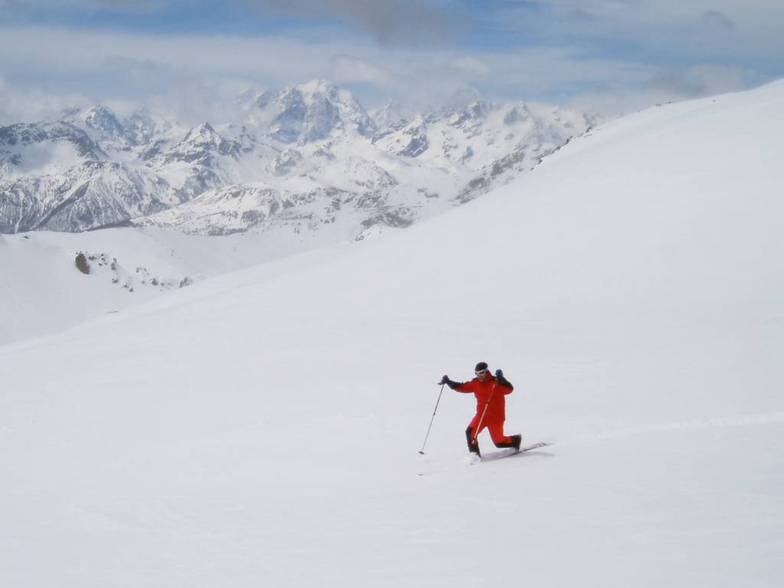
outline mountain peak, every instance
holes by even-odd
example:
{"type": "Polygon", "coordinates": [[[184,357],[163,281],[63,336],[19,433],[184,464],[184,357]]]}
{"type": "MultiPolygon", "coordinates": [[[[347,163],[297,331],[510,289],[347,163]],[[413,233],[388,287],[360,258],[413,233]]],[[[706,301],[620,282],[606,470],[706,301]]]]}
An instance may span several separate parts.
{"type": "Polygon", "coordinates": [[[199,163],[203,165],[212,165],[212,160],[215,155],[227,156],[235,158],[239,155],[240,145],[234,141],[228,140],[218,133],[209,122],[203,122],[190,130],[184,138],[170,151],[166,154],[165,161],[182,161],[190,163],[199,163]]]}
{"type": "Polygon", "coordinates": [[[109,108],[103,105],[98,104],[86,110],[82,116],[82,120],[87,127],[110,139],[118,139],[123,141],[127,140],[125,129],[114,112],[109,108]]]}
{"type": "Polygon", "coordinates": [[[333,131],[352,130],[363,136],[370,136],[374,129],[373,123],[365,110],[348,90],[338,88],[334,83],[321,79],[315,79],[303,84],[287,87],[277,92],[265,91],[255,97],[256,112],[261,111],[261,121],[269,126],[271,137],[283,143],[310,142],[326,139],[333,131]]]}
{"type": "Polygon", "coordinates": [[[481,94],[477,89],[470,87],[466,87],[453,92],[451,96],[446,101],[443,107],[439,109],[443,112],[453,112],[462,111],[466,109],[471,105],[475,103],[484,102],[481,94]]]}
{"type": "Polygon", "coordinates": [[[203,151],[208,151],[215,150],[224,155],[238,156],[239,150],[239,146],[235,141],[227,139],[222,135],[208,122],[204,122],[191,129],[181,143],[182,147],[188,145],[190,149],[195,149],[203,151]]]}
{"type": "Polygon", "coordinates": [[[190,130],[183,141],[186,142],[212,143],[221,141],[223,139],[209,122],[203,122],[190,130]]]}
{"type": "Polygon", "coordinates": [[[85,120],[106,119],[112,119],[117,120],[116,115],[110,108],[104,105],[100,104],[96,104],[85,111],[85,120]]]}
{"type": "Polygon", "coordinates": [[[330,96],[336,96],[339,91],[337,86],[333,82],[322,79],[314,79],[295,87],[304,94],[324,94],[330,96]]]}

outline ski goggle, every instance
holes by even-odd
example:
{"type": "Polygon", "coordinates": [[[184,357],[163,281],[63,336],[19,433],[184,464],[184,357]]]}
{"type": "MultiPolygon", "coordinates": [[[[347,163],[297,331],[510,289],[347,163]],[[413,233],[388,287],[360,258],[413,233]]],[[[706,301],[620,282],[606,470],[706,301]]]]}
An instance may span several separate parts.
{"type": "Polygon", "coordinates": [[[482,369],[484,370],[475,371],[475,375],[480,376],[488,373],[488,370],[486,369],[482,369]]]}

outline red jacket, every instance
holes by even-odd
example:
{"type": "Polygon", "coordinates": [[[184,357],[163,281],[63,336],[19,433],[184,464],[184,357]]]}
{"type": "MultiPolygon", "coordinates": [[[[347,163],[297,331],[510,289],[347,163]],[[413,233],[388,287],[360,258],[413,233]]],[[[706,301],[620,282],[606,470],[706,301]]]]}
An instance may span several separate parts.
{"type": "Polygon", "coordinates": [[[507,386],[497,381],[492,375],[488,375],[483,383],[477,378],[465,383],[460,384],[452,389],[462,393],[472,393],[476,396],[477,404],[476,413],[480,418],[489,400],[483,424],[504,422],[505,418],[505,395],[510,394],[513,390],[512,386],[507,386]]]}

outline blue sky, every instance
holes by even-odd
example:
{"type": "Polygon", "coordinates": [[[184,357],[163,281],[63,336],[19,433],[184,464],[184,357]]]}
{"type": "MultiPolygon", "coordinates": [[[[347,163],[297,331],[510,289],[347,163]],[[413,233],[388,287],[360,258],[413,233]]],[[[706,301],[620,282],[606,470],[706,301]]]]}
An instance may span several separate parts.
{"type": "Polygon", "coordinates": [[[0,97],[5,106],[0,119],[28,114],[70,102],[113,101],[176,103],[194,117],[205,116],[231,93],[250,87],[277,87],[318,77],[331,79],[355,92],[369,106],[392,99],[420,106],[448,99],[450,95],[472,87],[491,99],[543,100],[612,113],[638,108],[652,103],[739,89],[784,76],[784,2],[778,0],[229,0],[222,2],[167,0],[0,0],[0,97]]]}

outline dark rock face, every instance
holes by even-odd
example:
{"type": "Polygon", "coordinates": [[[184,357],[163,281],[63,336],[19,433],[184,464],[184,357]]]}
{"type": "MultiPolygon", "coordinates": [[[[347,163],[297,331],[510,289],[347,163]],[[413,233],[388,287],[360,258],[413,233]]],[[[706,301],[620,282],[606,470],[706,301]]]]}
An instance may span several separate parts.
{"type": "Polygon", "coordinates": [[[183,140],[166,153],[164,163],[180,162],[210,166],[215,165],[217,157],[221,156],[235,158],[239,156],[242,147],[237,142],[224,139],[209,123],[204,123],[191,129],[183,140]]]}
{"type": "Polygon", "coordinates": [[[85,131],[67,122],[46,122],[34,124],[21,123],[0,128],[0,164],[7,156],[16,154],[17,166],[22,165],[22,157],[14,148],[19,149],[30,146],[62,142],[71,143],[81,158],[94,161],[106,159],[107,155],[89,136],[85,131]]]}
{"type": "Polygon", "coordinates": [[[141,215],[152,214],[171,207],[172,190],[168,184],[149,170],[134,170],[116,163],[103,161],[86,161],[81,165],[70,169],[61,174],[18,178],[8,182],[0,182],[0,232],[10,233],[41,229],[74,232],[82,231],[120,223],[141,215]]]}
{"type": "Polygon", "coordinates": [[[90,274],[90,266],[86,257],[85,254],[80,252],[77,255],[75,259],[75,264],[78,270],[84,274],[90,274]]]}
{"type": "Polygon", "coordinates": [[[283,94],[279,100],[283,110],[272,121],[271,136],[275,139],[284,143],[292,143],[298,140],[304,128],[307,110],[302,93],[295,89],[291,89],[283,94]]]}
{"type": "Polygon", "coordinates": [[[85,124],[101,136],[110,140],[118,141],[124,144],[132,144],[135,142],[133,137],[120,122],[114,113],[107,108],[102,106],[96,106],[88,111],[85,117],[85,124]]]}
{"type": "Polygon", "coordinates": [[[413,133],[408,143],[398,154],[405,157],[415,158],[427,151],[429,144],[426,134],[422,131],[413,133]]]}

